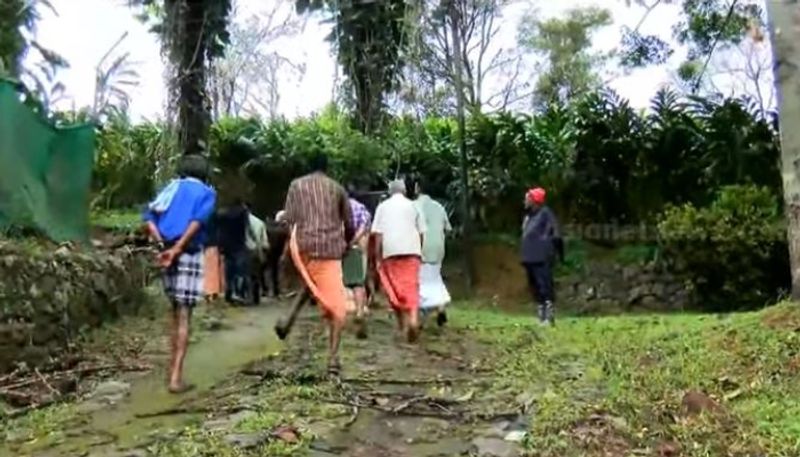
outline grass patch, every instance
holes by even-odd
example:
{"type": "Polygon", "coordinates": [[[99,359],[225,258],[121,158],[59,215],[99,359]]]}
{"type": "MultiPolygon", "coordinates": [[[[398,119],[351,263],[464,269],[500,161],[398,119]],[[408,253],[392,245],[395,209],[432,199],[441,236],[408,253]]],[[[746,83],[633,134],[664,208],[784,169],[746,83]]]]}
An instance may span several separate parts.
{"type": "Polygon", "coordinates": [[[135,230],[141,226],[141,213],[133,209],[128,210],[112,210],[99,212],[91,214],[90,219],[91,225],[109,230],[122,231],[130,231],[135,230]]]}
{"type": "Polygon", "coordinates": [[[800,337],[794,330],[771,327],[764,323],[770,312],[800,316],[797,305],[784,304],[764,312],[721,315],[619,316],[615,317],[562,319],[554,329],[535,328],[532,317],[516,317],[476,308],[461,309],[453,313],[454,325],[473,329],[481,339],[496,348],[497,380],[493,388],[527,393],[536,399],[528,448],[533,456],[603,455],[610,450],[602,443],[617,443],[616,452],[652,452],[665,442],[677,442],[685,457],[740,456],[753,455],[796,456],[800,450],[800,354],[800,337]],[[686,418],[681,411],[682,396],[691,389],[705,392],[722,406],[723,414],[686,418]]]}
{"type": "Polygon", "coordinates": [[[64,431],[67,424],[76,418],[75,408],[69,404],[59,404],[36,410],[18,418],[10,420],[0,420],[0,425],[3,431],[2,435],[6,444],[24,445],[28,443],[39,442],[58,442],[65,439],[64,431]]]}

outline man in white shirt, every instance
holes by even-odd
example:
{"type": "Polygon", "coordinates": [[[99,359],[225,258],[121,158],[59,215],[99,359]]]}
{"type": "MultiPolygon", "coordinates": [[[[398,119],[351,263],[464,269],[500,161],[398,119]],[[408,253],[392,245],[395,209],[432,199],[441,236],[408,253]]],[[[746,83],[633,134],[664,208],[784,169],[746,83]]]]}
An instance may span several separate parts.
{"type": "Polygon", "coordinates": [[[389,184],[390,197],[381,203],[376,210],[372,230],[375,235],[377,266],[381,284],[397,317],[399,330],[410,342],[416,342],[419,330],[418,318],[419,306],[419,274],[421,262],[423,240],[426,230],[425,219],[412,201],[406,197],[406,187],[403,180],[395,180],[389,184]]]}
{"type": "Polygon", "coordinates": [[[444,283],[441,273],[442,264],[445,256],[445,233],[452,230],[448,215],[444,207],[425,193],[425,187],[422,182],[417,182],[416,187],[417,198],[415,204],[424,218],[427,230],[422,249],[422,263],[420,271],[420,309],[424,317],[428,312],[437,311],[437,324],[442,327],[447,321],[445,306],[452,300],[444,283]]]}
{"type": "Polygon", "coordinates": [[[259,304],[262,292],[266,290],[265,285],[264,268],[269,248],[269,244],[266,227],[265,223],[251,212],[249,205],[245,205],[248,212],[248,223],[246,231],[245,245],[249,254],[250,262],[250,291],[252,295],[251,299],[254,304],[259,304]]]}

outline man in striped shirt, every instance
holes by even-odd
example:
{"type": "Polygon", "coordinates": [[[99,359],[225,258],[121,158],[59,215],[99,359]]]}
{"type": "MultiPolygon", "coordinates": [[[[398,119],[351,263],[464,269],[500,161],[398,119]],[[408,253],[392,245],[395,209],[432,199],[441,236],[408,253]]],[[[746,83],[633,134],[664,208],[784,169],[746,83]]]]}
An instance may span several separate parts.
{"type": "Polygon", "coordinates": [[[371,216],[365,205],[354,198],[355,190],[351,187],[349,201],[354,229],[356,233],[342,262],[345,287],[351,291],[355,306],[357,330],[356,334],[359,339],[363,339],[367,337],[365,320],[367,308],[367,299],[365,286],[366,282],[366,255],[367,241],[371,224],[371,216]]]}
{"type": "Polygon", "coordinates": [[[346,292],[344,286],[341,260],[355,234],[349,201],[346,192],[340,184],[326,175],[328,162],[326,156],[319,154],[311,160],[311,173],[293,181],[288,189],[284,217],[290,228],[290,250],[293,261],[311,294],[316,300],[329,326],[329,372],[333,375],[338,375],[340,368],[337,354],[341,333],[345,323],[347,304],[346,292]]]}

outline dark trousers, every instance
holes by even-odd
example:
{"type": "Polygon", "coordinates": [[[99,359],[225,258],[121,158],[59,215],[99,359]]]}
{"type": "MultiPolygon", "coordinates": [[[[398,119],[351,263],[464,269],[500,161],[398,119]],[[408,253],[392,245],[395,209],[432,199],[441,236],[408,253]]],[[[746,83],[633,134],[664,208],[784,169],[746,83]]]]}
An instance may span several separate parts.
{"type": "Polygon", "coordinates": [[[534,301],[542,305],[555,300],[554,293],[553,269],[551,263],[547,262],[539,263],[525,263],[524,266],[526,271],[529,287],[534,301]]]}
{"type": "MultiPolygon", "coordinates": [[[[276,237],[276,239],[271,241],[270,249],[266,257],[266,265],[264,265],[264,270],[269,270],[271,284],[271,293],[273,297],[278,297],[280,294],[280,278],[281,260],[285,246],[286,239],[284,238],[276,237]]],[[[262,277],[266,277],[266,271],[263,272],[262,277]]]]}
{"type": "Polygon", "coordinates": [[[238,250],[224,253],[225,285],[225,298],[227,302],[232,302],[235,300],[244,300],[250,289],[249,254],[246,249],[238,250]]]}

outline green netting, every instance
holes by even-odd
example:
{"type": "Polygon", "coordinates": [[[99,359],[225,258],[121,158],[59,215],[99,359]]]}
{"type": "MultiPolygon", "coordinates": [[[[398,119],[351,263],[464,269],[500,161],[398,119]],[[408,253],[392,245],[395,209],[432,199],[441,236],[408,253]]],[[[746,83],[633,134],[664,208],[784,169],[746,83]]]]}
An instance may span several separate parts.
{"type": "Polygon", "coordinates": [[[83,125],[61,128],[52,126],[20,101],[21,94],[14,83],[0,79],[0,229],[5,230],[11,227],[36,228],[57,241],[73,240],[84,241],[88,239],[89,227],[88,216],[90,184],[94,157],[95,134],[92,125],[83,125]]]}

